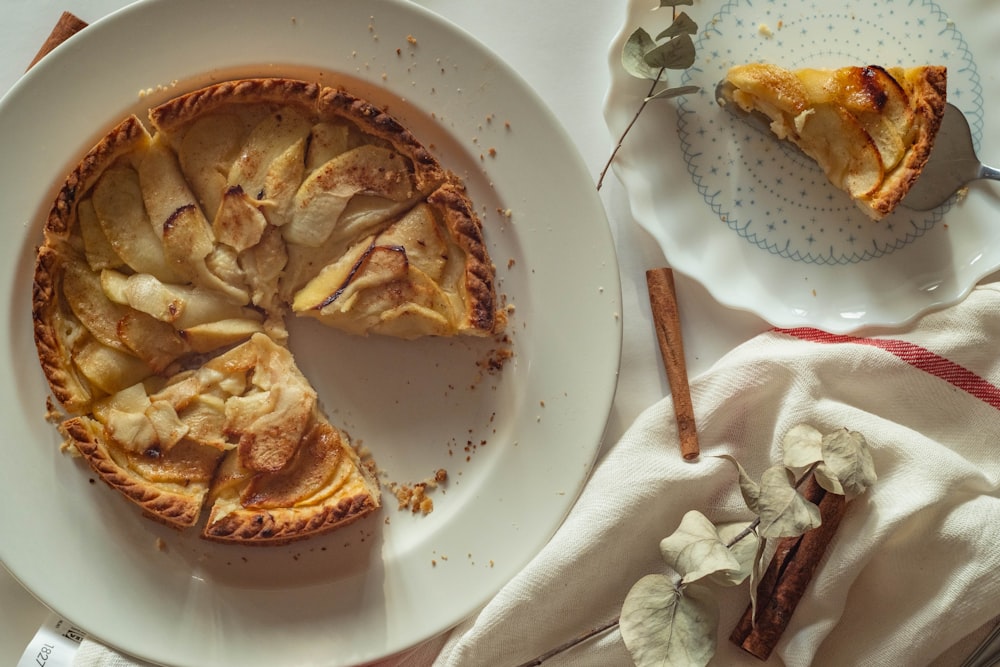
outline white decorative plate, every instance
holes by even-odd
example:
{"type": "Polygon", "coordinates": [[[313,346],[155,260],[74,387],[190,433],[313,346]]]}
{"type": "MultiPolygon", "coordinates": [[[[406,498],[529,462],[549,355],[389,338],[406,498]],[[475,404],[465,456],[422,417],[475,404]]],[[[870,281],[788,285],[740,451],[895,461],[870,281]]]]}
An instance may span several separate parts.
{"type": "MultiPolygon", "coordinates": [[[[714,88],[731,65],[765,60],[791,68],[873,64],[910,66],[928,63],[947,65],[949,100],[966,113],[982,158],[1000,160],[1000,127],[987,122],[1000,103],[1000,88],[983,83],[995,76],[1000,50],[1000,5],[989,0],[965,0],[943,7],[929,0],[886,0],[882,2],[799,0],[718,0],[686,8],[698,25],[695,66],[684,72],[669,72],[671,85],[700,85],[701,92],[673,101],[652,101],[628,135],[614,167],[627,189],[634,216],[661,244],[671,266],[701,282],[722,304],[751,311],[777,326],[813,326],[839,333],[871,325],[901,325],[924,311],[960,300],[980,279],[1000,267],[1000,227],[995,219],[1000,192],[993,183],[975,183],[964,200],[925,213],[902,209],[874,224],[828,181],[815,163],[729,115],[714,102],[714,88]]],[[[634,29],[641,26],[654,36],[671,22],[671,11],[654,0],[632,0],[626,21],[610,51],[611,85],[605,112],[610,132],[616,140],[633,117],[651,84],[628,76],[621,66],[621,47],[634,29]]]]}
{"type": "Polygon", "coordinates": [[[133,5],[87,28],[47,57],[0,102],[0,173],[6,230],[0,272],[6,324],[0,330],[3,430],[0,488],[4,489],[0,558],[8,569],[46,604],[98,639],[145,660],[172,665],[344,665],[370,661],[405,649],[453,626],[483,605],[540,550],[575,502],[599,449],[616,382],[621,340],[619,275],[609,228],[592,180],[561,127],[519,77],[471,37],[417,5],[389,0],[362,2],[157,0],[133,5]],[[494,341],[425,340],[416,342],[351,338],[306,322],[292,322],[292,348],[331,416],[370,450],[390,481],[419,482],[445,467],[450,481],[432,494],[436,509],[426,517],[398,510],[390,493],[381,514],[327,536],[279,548],[226,547],[171,531],[148,520],[59,448],[58,434],[44,419],[47,390],[35,357],[30,313],[34,250],[54,192],[71,165],[117,120],[205,83],[247,75],[292,75],[345,85],[400,117],[450,167],[465,178],[484,224],[503,296],[515,307],[509,329],[515,357],[496,375],[476,365],[488,357],[494,341]]]}

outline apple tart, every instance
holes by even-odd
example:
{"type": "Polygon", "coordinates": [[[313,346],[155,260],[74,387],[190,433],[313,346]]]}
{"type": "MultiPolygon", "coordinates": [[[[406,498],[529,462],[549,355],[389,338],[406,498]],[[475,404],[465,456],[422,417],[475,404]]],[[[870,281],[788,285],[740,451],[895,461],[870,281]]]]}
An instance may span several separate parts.
{"type": "Polygon", "coordinates": [[[502,330],[506,319],[497,305],[495,275],[478,218],[462,184],[397,119],[347,91],[288,79],[245,79],[216,85],[175,98],[149,111],[147,122],[130,115],[104,136],[67,177],[51,209],[37,255],[33,291],[33,319],[38,356],[52,393],[66,414],[59,429],[100,477],[153,518],[179,528],[200,527],[202,537],[229,543],[279,544],[330,530],[376,511],[381,491],[369,464],[362,463],[345,433],[330,423],[318,406],[318,398],[287,348],[286,316],[311,317],[332,328],[359,335],[380,334],[408,340],[424,336],[489,336],[502,330]]]}
{"type": "Polygon", "coordinates": [[[752,63],[731,68],[719,90],[723,101],[734,103],[744,111],[762,113],[770,122],[770,128],[777,137],[791,142],[817,162],[832,183],[849,194],[855,203],[872,219],[879,220],[893,211],[916,181],[927,162],[944,113],[946,101],[946,68],[939,66],[881,68],[877,66],[788,70],[772,64],[752,63]]]}

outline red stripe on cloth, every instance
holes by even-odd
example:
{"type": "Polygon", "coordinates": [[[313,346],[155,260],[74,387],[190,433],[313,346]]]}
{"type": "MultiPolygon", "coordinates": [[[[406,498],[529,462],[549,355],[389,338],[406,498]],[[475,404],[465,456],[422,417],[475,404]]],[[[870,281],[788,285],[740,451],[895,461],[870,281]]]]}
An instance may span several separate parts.
{"type": "Polygon", "coordinates": [[[807,341],[829,344],[849,343],[876,347],[892,354],[908,364],[943,380],[979,399],[995,408],[1000,409],[1000,388],[964,367],[923,347],[902,340],[871,338],[829,333],[816,329],[804,327],[788,329],[776,328],[775,331],[807,341]]]}

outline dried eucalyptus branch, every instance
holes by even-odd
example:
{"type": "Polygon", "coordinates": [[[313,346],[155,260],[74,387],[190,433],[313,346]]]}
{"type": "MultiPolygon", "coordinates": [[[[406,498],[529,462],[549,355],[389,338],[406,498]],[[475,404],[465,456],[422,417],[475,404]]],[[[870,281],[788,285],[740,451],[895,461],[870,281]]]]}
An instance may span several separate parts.
{"type": "Polygon", "coordinates": [[[677,13],[678,5],[691,5],[693,0],[661,0],[660,7],[672,7],[672,24],[653,38],[642,27],[633,32],[627,40],[622,53],[622,65],[626,72],[637,78],[651,80],[652,84],[633,117],[622,133],[600,173],[596,187],[600,191],[606,175],[629,133],[650,101],[668,99],[699,91],[698,86],[684,86],[657,90],[667,70],[684,70],[691,66],[695,59],[695,49],[691,35],[696,34],[698,26],[685,12],[677,13]]]}

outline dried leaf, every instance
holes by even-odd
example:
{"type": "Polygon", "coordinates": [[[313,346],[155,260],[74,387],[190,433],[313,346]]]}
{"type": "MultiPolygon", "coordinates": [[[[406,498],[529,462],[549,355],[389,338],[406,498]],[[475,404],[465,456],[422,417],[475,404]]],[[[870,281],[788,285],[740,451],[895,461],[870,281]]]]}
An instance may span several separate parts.
{"type": "Polygon", "coordinates": [[[694,44],[691,36],[685,33],[675,37],[647,52],[644,57],[645,63],[651,67],[678,70],[686,69],[694,63],[696,56],[694,44]]]}
{"type": "Polygon", "coordinates": [[[782,440],[783,462],[787,467],[801,469],[823,460],[822,445],[823,435],[819,430],[807,424],[800,424],[793,427],[787,432],[782,440]]]}
{"type": "Polygon", "coordinates": [[[622,64],[625,71],[635,78],[657,80],[660,76],[660,68],[649,65],[645,59],[645,54],[656,48],[656,44],[647,32],[641,26],[631,34],[624,45],[622,53],[622,64]]]}
{"type": "Polygon", "coordinates": [[[760,493],[759,485],[748,475],[740,463],[733,457],[729,455],[718,455],[718,457],[729,461],[735,465],[739,474],[739,484],[741,493],[748,508],[755,514],[760,515],[758,501],[760,493]]]}
{"type": "Polygon", "coordinates": [[[674,20],[673,23],[657,35],[655,39],[658,42],[663,39],[682,34],[686,34],[693,35],[697,33],[698,29],[697,25],[685,12],[681,12],[674,20]]]}
{"type": "Polygon", "coordinates": [[[735,570],[721,570],[709,576],[707,581],[724,586],[730,586],[739,585],[752,574],[758,555],[758,545],[761,541],[755,532],[749,528],[754,524],[746,522],[725,523],[716,527],[720,541],[725,544],[732,555],[739,564],[739,568],[735,570]]]}
{"type": "Polygon", "coordinates": [[[863,434],[841,429],[823,437],[822,441],[823,467],[823,475],[817,474],[817,480],[826,490],[838,492],[824,485],[831,483],[830,477],[834,478],[848,495],[859,495],[875,482],[877,478],[871,453],[863,434]]]}
{"type": "Polygon", "coordinates": [[[796,490],[793,473],[780,464],[765,471],[761,479],[759,500],[760,536],[767,538],[774,538],[800,535],[820,525],[821,521],[819,509],[815,504],[808,501],[796,490]]]}
{"type": "Polygon", "coordinates": [[[659,574],[643,576],[630,590],[623,604],[619,627],[623,640],[631,655],[636,667],[692,667],[708,664],[715,652],[718,621],[718,604],[711,592],[697,585],[681,586],[679,575],[673,577],[659,574]]]}
{"type": "Polygon", "coordinates": [[[647,101],[657,99],[670,99],[689,94],[697,93],[702,89],[698,86],[688,85],[689,86],[684,86],[662,89],[651,95],[646,98],[647,101]]]}
{"type": "Polygon", "coordinates": [[[661,554],[667,564],[682,576],[681,584],[687,584],[719,572],[740,572],[741,563],[721,539],[716,528],[709,519],[699,512],[693,510],[686,513],[677,529],[660,543],[661,554]]]}

